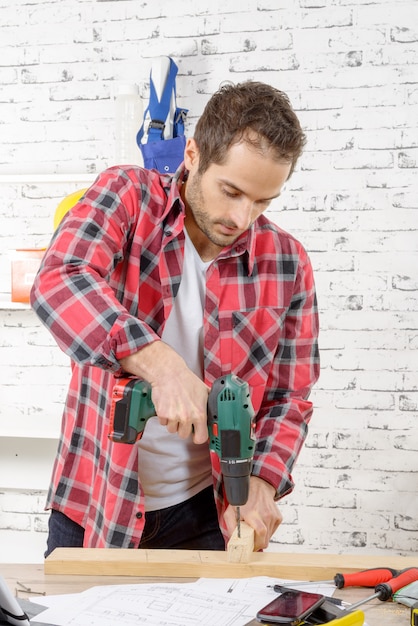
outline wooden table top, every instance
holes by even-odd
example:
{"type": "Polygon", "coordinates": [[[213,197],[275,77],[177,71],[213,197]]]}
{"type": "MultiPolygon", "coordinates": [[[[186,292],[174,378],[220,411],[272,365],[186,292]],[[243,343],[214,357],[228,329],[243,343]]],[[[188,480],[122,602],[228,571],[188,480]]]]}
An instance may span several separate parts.
{"type": "MultiPolygon", "coordinates": [[[[0,564],[0,574],[5,580],[13,594],[19,598],[30,599],[35,594],[50,595],[80,592],[97,585],[130,584],[158,582],[162,582],[162,577],[144,576],[112,576],[108,575],[102,576],[83,575],[45,574],[43,564],[0,564]]],[[[408,626],[410,622],[410,611],[408,607],[396,603],[374,600],[360,607],[364,612],[368,626],[408,626]]],[[[349,588],[335,591],[334,596],[353,603],[369,596],[374,590],[355,588],[349,588]]],[[[191,578],[180,578],[168,577],[163,580],[169,582],[190,582],[191,578]]]]}

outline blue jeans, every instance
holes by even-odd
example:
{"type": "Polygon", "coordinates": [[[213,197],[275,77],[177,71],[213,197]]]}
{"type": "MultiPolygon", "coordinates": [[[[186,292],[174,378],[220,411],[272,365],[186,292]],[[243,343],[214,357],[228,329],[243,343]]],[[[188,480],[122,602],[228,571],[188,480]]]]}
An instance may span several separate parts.
{"type": "MultiPolygon", "coordinates": [[[[192,498],[174,506],[147,513],[144,530],[139,548],[150,549],[172,549],[225,550],[225,542],[219,527],[212,487],[210,486],[197,494],[192,498]]],[[[84,529],[61,512],[52,509],[49,521],[49,533],[47,541],[47,549],[44,555],[45,559],[56,547],[83,547],[84,529]]]]}

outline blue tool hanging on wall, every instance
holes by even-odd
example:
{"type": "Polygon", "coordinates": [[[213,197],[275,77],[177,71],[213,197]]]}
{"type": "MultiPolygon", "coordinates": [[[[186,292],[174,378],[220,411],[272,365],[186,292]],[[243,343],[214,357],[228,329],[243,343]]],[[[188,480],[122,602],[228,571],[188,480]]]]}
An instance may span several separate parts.
{"type": "Polygon", "coordinates": [[[142,154],[145,168],[155,169],[162,173],[173,173],[183,160],[186,140],[184,132],[184,123],[189,110],[176,106],[176,76],[179,69],[171,57],[162,56],[154,60],[150,73],[150,91],[149,104],[145,110],[143,123],[137,135],[137,142],[142,154]]]}

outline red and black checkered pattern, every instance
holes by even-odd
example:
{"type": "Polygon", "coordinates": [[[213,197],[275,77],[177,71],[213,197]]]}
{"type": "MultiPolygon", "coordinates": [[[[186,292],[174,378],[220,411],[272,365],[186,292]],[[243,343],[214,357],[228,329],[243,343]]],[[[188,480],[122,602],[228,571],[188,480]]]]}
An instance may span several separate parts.
{"type": "MultiPolygon", "coordinates": [[[[137,473],[137,447],[110,442],[107,435],[111,392],[115,374],[120,371],[118,360],[159,339],[181,281],[184,247],[184,209],[178,188],[186,172],[179,170],[173,178],[138,168],[112,168],[102,173],[80,201],[65,217],[53,238],[32,289],[32,306],[72,362],[72,375],[63,415],[62,431],[46,507],[58,509],[85,528],[85,547],[138,547],[144,523],[143,499],[137,473]]],[[[262,216],[231,246],[224,249],[208,268],[204,314],[204,372],[208,386],[218,377],[232,372],[249,383],[257,416],[256,431],[257,441],[253,472],[275,486],[279,498],[293,489],[291,470],[306,436],[312,405],[307,398],[319,374],[317,310],[312,268],[302,244],[262,216]]],[[[217,456],[212,459],[216,501],[221,521],[225,503],[217,456]]]]}

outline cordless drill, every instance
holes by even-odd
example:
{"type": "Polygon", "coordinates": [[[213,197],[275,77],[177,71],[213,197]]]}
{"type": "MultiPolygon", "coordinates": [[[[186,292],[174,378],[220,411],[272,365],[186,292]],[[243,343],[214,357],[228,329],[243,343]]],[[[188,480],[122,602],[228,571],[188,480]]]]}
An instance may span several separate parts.
{"type": "MultiPolygon", "coordinates": [[[[249,485],[255,442],[255,433],[254,411],[251,401],[248,384],[236,376],[230,374],[215,380],[208,397],[208,422],[209,448],[219,456],[224,483],[225,493],[229,504],[236,507],[237,515],[238,536],[240,536],[240,507],[248,501],[249,485]]],[[[151,386],[145,381],[133,378],[119,378],[114,386],[111,405],[109,438],[115,442],[133,444],[141,439],[148,419],[157,414],[151,398],[151,386]]]]}

